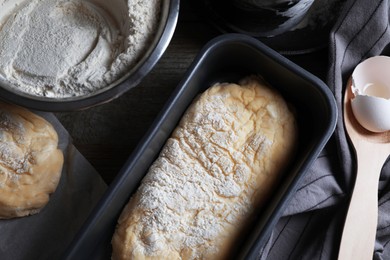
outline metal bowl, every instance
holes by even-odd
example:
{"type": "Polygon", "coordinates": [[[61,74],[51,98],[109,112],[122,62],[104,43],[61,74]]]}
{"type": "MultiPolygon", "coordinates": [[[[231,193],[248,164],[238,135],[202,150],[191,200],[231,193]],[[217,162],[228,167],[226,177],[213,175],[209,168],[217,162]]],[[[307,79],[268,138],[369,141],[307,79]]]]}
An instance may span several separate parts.
{"type": "Polygon", "coordinates": [[[67,98],[51,98],[35,96],[25,93],[19,91],[8,82],[0,78],[0,99],[12,103],[29,108],[37,110],[55,112],[81,110],[109,102],[123,94],[130,89],[138,85],[142,80],[152,69],[156,64],[164,53],[170,42],[177,24],[179,9],[179,0],[162,0],[161,21],[154,39],[144,55],[137,64],[133,67],[124,75],[106,87],[91,94],[82,96],[67,98]]]}

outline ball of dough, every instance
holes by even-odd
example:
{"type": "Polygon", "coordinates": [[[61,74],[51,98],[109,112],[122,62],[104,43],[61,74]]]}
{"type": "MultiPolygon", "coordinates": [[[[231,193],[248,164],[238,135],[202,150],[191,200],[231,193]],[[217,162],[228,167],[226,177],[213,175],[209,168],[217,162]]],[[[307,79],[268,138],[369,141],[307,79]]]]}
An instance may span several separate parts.
{"type": "Polygon", "coordinates": [[[61,150],[57,148],[58,144],[58,136],[51,124],[39,116],[23,108],[3,103],[0,103],[0,218],[5,219],[30,215],[38,213],[49,201],[49,195],[55,191],[60,179],[63,163],[63,155],[61,150]]]}
{"type": "Polygon", "coordinates": [[[212,86],[197,98],[185,113],[180,122],[166,143],[159,156],[150,168],[141,185],[119,217],[117,228],[112,239],[113,252],[112,259],[230,259],[240,241],[245,238],[246,232],[256,215],[272,193],[288,164],[293,157],[298,135],[297,123],[294,115],[281,95],[258,77],[252,76],[244,79],[238,84],[223,83],[212,86]]]}

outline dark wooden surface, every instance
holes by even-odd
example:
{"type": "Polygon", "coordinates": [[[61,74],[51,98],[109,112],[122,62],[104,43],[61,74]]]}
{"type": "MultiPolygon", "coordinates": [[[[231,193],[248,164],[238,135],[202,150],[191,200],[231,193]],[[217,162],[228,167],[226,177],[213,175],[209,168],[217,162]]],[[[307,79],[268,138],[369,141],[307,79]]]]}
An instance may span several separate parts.
{"type": "MultiPolygon", "coordinates": [[[[194,9],[188,1],[184,0],[181,3],[179,19],[175,33],[169,46],[162,58],[148,76],[143,80],[141,84],[117,99],[109,103],[83,111],[77,112],[56,113],[57,117],[72,136],[74,144],[78,149],[95,168],[108,184],[113,180],[122,166],[152,123],[154,119],[165,103],[173,90],[178,84],[193,60],[202,47],[213,37],[220,35],[219,31],[201,17],[198,11],[194,9]]],[[[315,52],[302,55],[285,56],[326,82],[326,71],[328,60],[327,48],[315,52]]]]}

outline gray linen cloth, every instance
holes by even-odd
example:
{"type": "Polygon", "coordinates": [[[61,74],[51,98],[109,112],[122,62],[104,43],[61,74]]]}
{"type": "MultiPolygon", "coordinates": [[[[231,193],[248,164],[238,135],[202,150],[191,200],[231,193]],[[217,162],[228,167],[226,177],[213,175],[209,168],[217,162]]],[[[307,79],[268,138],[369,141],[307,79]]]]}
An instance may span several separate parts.
{"type": "MultiPolygon", "coordinates": [[[[389,19],[389,0],[347,0],[330,34],[329,43],[329,66],[327,83],[333,92],[337,101],[339,115],[336,130],[327,146],[311,168],[282,217],[274,229],[269,241],[259,254],[259,259],[337,259],[343,224],[353,184],[355,171],[355,161],[353,151],[347,142],[342,119],[342,99],[346,83],[356,65],[369,57],[380,54],[386,44],[390,42],[389,19]]],[[[390,163],[387,162],[382,170],[379,186],[379,212],[376,243],[373,259],[390,259],[390,163]]]]}

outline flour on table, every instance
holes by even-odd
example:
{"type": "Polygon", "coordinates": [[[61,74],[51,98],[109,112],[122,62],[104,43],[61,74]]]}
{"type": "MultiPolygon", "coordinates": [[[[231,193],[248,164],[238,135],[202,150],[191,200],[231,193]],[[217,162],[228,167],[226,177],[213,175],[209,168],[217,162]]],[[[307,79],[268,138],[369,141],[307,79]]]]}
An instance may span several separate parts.
{"type": "Polygon", "coordinates": [[[159,18],[160,6],[160,0],[135,1],[69,0],[46,0],[16,1],[0,0],[0,46],[0,77],[9,82],[20,91],[33,95],[54,98],[64,98],[92,94],[117,80],[132,68],[146,50],[156,30],[159,18]]]}

